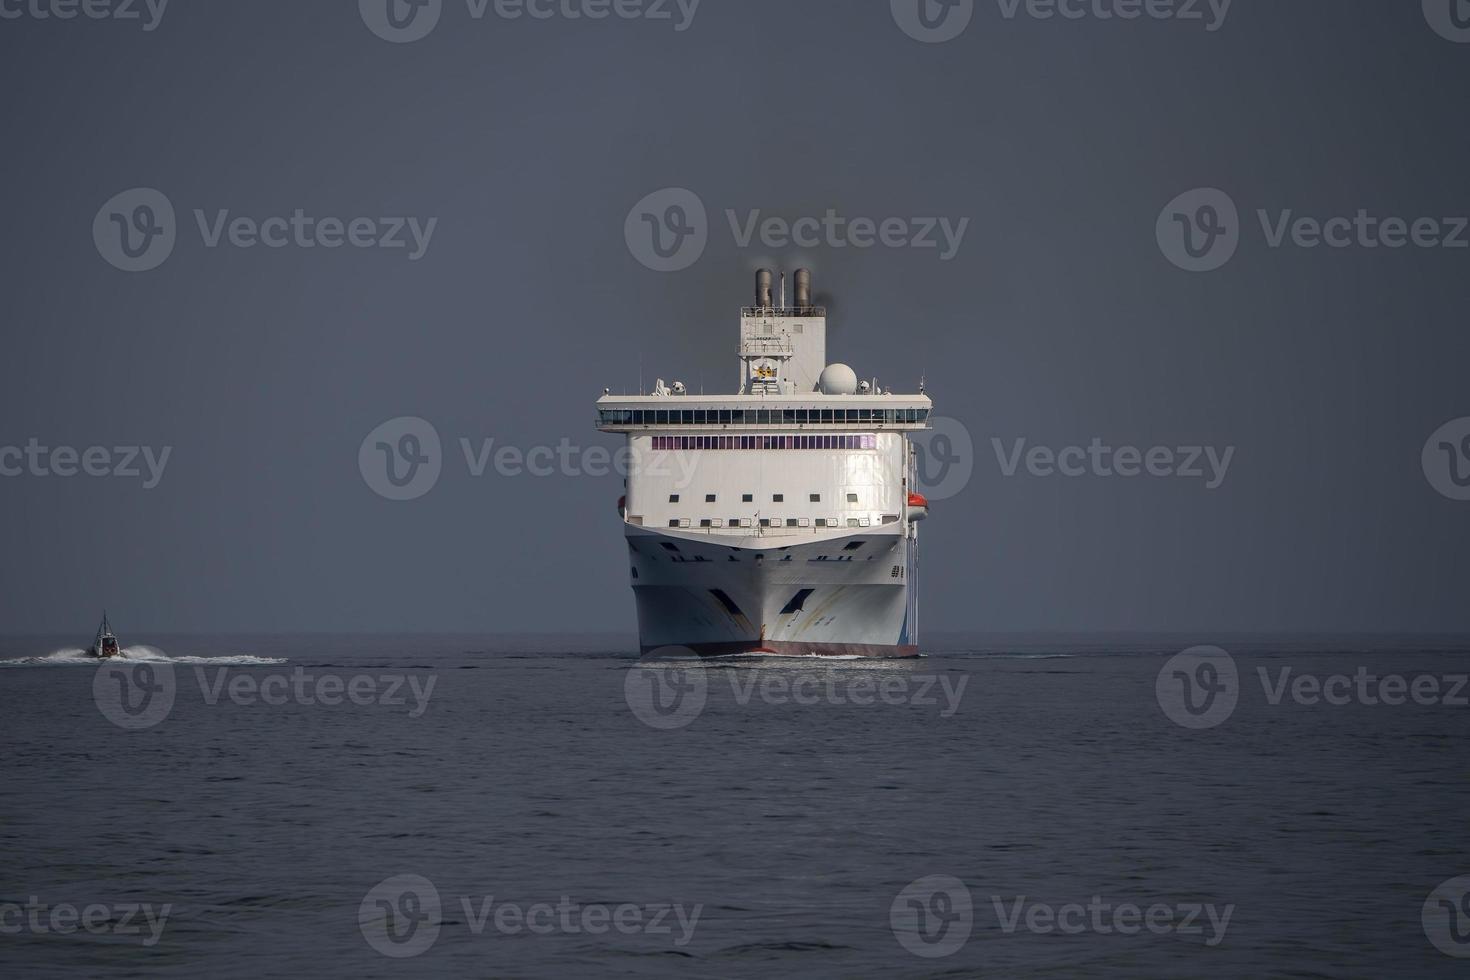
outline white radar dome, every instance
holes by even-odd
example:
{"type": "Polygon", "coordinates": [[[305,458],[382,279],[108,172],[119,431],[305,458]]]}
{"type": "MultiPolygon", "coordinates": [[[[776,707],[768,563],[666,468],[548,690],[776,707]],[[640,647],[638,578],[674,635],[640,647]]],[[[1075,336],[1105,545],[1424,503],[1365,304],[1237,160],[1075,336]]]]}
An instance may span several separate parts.
{"type": "Polygon", "coordinates": [[[822,393],[829,395],[850,395],[857,392],[858,380],[854,370],[850,367],[841,363],[835,363],[827,366],[822,370],[818,381],[818,385],[822,393]]]}

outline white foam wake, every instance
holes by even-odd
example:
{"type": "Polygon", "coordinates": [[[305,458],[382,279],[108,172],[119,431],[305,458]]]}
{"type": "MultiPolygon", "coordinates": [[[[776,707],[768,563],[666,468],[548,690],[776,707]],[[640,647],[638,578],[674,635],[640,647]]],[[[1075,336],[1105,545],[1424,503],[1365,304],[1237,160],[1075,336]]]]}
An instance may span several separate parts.
{"type": "MultiPolygon", "coordinates": [[[[212,656],[171,656],[156,647],[141,644],[123,647],[113,662],[153,662],[183,664],[205,664],[226,666],[273,665],[287,662],[286,658],[264,657],[246,654],[239,654],[212,656]]],[[[27,657],[0,661],[0,666],[46,666],[99,665],[98,658],[88,656],[83,648],[61,648],[45,656],[27,657]]]]}

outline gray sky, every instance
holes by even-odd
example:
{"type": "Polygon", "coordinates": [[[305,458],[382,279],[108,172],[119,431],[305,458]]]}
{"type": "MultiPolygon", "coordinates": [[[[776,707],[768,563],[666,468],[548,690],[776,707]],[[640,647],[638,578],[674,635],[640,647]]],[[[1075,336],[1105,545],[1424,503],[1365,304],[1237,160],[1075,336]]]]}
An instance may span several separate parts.
{"type": "MultiPolygon", "coordinates": [[[[402,44],[376,37],[352,3],[169,4],[159,21],[0,19],[6,145],[0,254],[5,271],[0,447],[172,447],[156,487],[140,476],[0,476],[0,631],[91,630],[104,603],[120,630],[630,630],[634,619],[613,476],[471,474],[459,445],[617,447],[592,427],[595,396],[663,376],[716,392],[733,384],[738,317],[754,266],[809,264],[830,307],[829,354],[903,391],[925,376],[938,413],[961,423],[974,445],[970,480],[935,505],[924,530],[923,619],[928,630],[1470,630],[1465,594],[1470,505],[1437,492],[1420,461],[1431,432],[1470,413],[1467,248],[1423,247],[1308,247],[1270,240],[1283,217],[1433,218],[1442,239],[1470,209],[1463,99],[1470,77],[1470,46],[1436,34],[1419,3],[1236,0],[1215,31],[1207,21],[1037,18],[994,0],[976,0],[966,29],[940,44],[910,38],[887,3],[702,0],[690,21],[671,2],[672,19],[508,19],[448,0],[428,36],[402,44]],[[1223,479],[1043,475],[1003,465],[1014,448],[1086,446],[1095,438],[1110,446],[1235,448],[1223,479]],[[956,249],[740,241],[728,219],[822,217],[831,209],[845,218],[969,221],[956,249]],[[375,426],[403,415],[426,419],[443,440],[438,481],[416,500],[385,500],[359,471],[358,448],[375,426]],[[707,211],[704,252],[679,272],[647,269],[624,237],[625,220],[639,199],[670,186],[692,190],[707,211]],[[403,248],[231,245],[228,221],[293,215],[317,220],[370,218],[362,239],[394,238],[392,218],[436,219],[420,257],[405,225],[403,248]],[[1168,257],[1169,202],[1194,188],[1219,188],[1238,210],[1235,254],[1212,272],[1185,272],[1168,257]],[[174,210],[172,252],[146,272],[115,268],[94,238],[152,226],[121,191],[158,190],[174,210]]],[[[1202,221],[1196,197],[1177,211],[1202,221]]]]}

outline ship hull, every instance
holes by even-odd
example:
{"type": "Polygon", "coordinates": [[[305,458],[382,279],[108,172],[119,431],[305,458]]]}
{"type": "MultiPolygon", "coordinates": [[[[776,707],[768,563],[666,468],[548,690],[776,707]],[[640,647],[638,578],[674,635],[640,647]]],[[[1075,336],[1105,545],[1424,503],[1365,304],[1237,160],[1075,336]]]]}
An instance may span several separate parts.
{"type": "Polygon", "coordinates": [[[787,535],[745,536],[627,528],[642,653],[650,656],[911,657],[920,653],[909,637],[910,544],[896,524],[885,527],[787,535]]]}

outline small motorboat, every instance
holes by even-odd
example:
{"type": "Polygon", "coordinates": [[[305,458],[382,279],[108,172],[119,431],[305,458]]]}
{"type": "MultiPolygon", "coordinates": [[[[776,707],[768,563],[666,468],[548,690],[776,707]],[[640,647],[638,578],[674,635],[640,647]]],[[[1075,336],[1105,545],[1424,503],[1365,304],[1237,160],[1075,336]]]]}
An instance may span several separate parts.
{"type": "Polygon", "coordinates": [[[120,653],[120,647],[117,639],[111,628],[106,612],[104,611],[103,618],[93,643],[86,651],[87,656],[103,659],[114,657],[120,653]]]}

